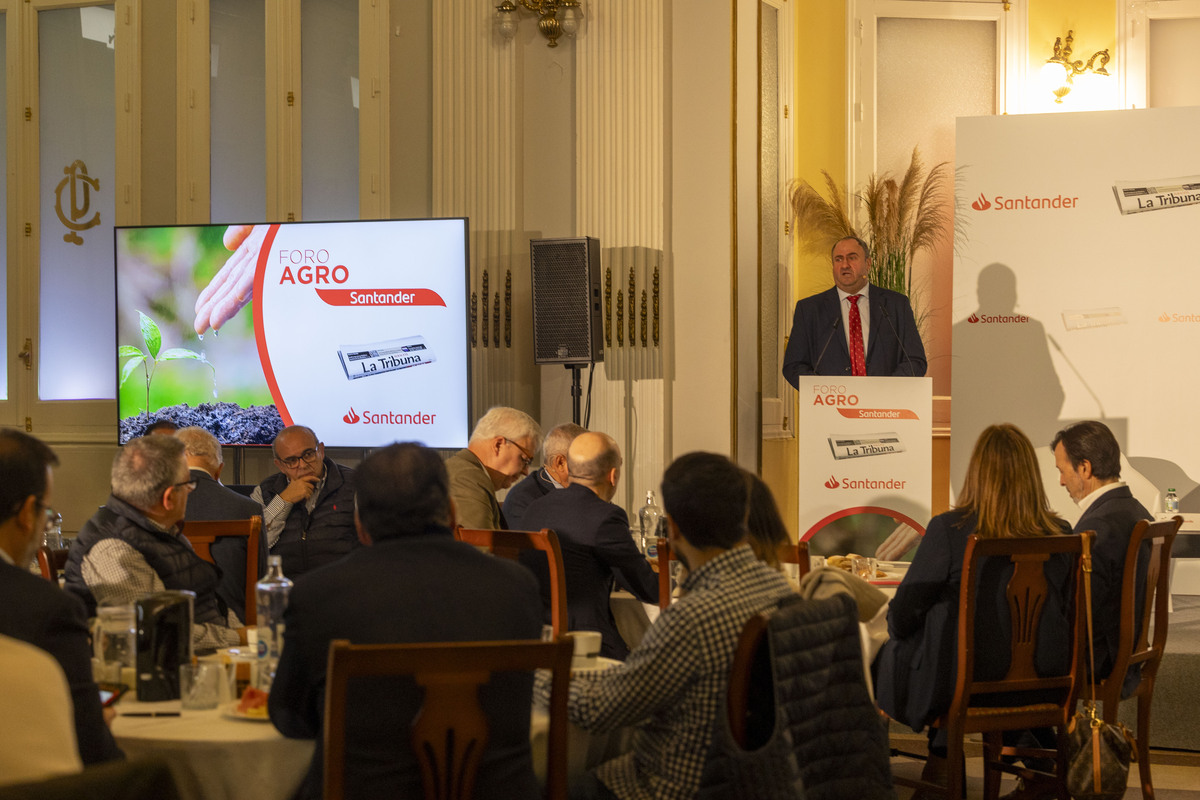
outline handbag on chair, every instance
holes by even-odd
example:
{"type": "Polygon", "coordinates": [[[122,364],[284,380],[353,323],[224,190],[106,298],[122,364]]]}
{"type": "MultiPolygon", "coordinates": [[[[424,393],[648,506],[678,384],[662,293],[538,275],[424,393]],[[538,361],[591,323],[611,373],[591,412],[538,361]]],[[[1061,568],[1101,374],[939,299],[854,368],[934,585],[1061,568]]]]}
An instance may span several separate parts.
{"type": "Polygon", "coordinates": [[[1066,739],[1067,788],[1073,800],[1119,800],[1126,792],[1130,764],[1134,754],[1133,737],[1122,724],[1112,725],[1104,721],[1096,711],[1093,630],[1091,599],[1091,536],[1085,535],[1083,539],[1082,569],[1085,594],[1091,696],[1070,722],[1066,739]]]}

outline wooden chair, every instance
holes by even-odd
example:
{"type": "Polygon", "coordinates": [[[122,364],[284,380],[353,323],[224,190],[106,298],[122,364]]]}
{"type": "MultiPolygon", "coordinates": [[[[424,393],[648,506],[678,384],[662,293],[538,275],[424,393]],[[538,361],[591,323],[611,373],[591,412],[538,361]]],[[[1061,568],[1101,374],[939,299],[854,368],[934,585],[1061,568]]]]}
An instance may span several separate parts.
{"type": "Polygon", "coordinates": [[[523,550],[538,550],[544,552],[548,566],[550,594],[551,625],[555,638],[567,632],[567,600],[564,565],[557,535],[552,530],[528,531],[459,528],[455,528],[455,538],[460,541],[487,549],[496,556],[517,560],[523,550]]]}
{"type": "Polygon", "coordinates": [[[245,608],[246,612],[244,622],[247,626],[256,624],[256,585],[258,581],[258,560],[261,534],[262,518],[257,515],[248,519],[208,521],[194,520],[186,521],[183,526],[183,531],[198,556],[210,563],[215,563],[210,548],[219,538],[233,536],[246,538],[245,608]]]}
{"type": "Polygon", "coordinates": [[[51,548],[44,545],[38,548],[36,556],[42,577],[56,584],[58,584],[60,571],[65,568],[69,552],[69,548],[51,548]]]}
{"type": "Polygon", "coordinates": [[[573,643],[565,636],[553,642],[526,641],[351,645],[347,640],[335,640],[330,645],[325,698],[324,745],[324,797],[328,800],[342,800],[345,796],[345,729],[347,718],[346,699],[349,680],[356,677],[411,675],[425,691],[423,706],[412,722],[411,745],[421,769],[425,800],[469,800],[473,795],[474,780],[487,739],[489,724],[478,702],[478,688],[489,681],[491,673],[545,668],[551,670],[551,686],[545,796],[550,800],[565,800],[567,793],[567,702],[573,643]]]}
{"type": "MultiPolygon", "coordinates": [[[[668,539],[659,537],[657,541],[657,565],[659,580],[659,609],[666,609],[671,602],[672,594],[670,562],[676,558],[668,539]]],[[[798,568],[798,579],[804,577],[810,570],[810,563],[807,541],[782,545],[777,549],[782,564],[796,564],[798,568]]]]}
{"type": "MultiPolygon", "coordinates": [[[[1130,667],[1141,664],[1141,679],[1129,696],[1137,699],[1136,755],[1144,799],[1154,800],[1149,753],[1150,717],[1155,679],[1167,639],[1170,564],[1171,550],[1177,532],[1183,521],[1180,515],[1171,519],[1152,523],[1147,520],[1138,522],[1131,535],[1126,552],[1121,589],[1121,613],[1117,657],[1109,677],[1097,684],[1097,697],[1103,703],[1103,717],[1106,722],[1116,723],[1125,674],[1130,667]],[[1135,631],[1135,598],[1138,556],[1144,546],[1147,550],[1141,559],[1147,566],[1139,625],[1135,631]],[[1152,628],[1153,640],[1148,639],[1152,628]]],[[[1087,688],[1084,684],[1080,692],[1086,696],[1087,688]]]]}
{"type": "MultiPolygon", "coordinates": [[[[1055,759],[1059,796],[1066,798],[1064,744],[1067,724],[1073,714],[1080,676],[1080,645],[1070,647],[1070,669],[1059,675],[1039,676],[1035,667],[1035,653],[1041,616],[1050,592],[1042,566],[1054,554],[1066,554],[1071,560],[1072,583],[1067,594],[1067,641],[1078,644],[1083,612],[1079,564],[1082,553],[1081,535],[1030,537],[981,538],[971,534],[966,547],[960,593],[957,638],[956,685],[949,710],[933,724],[948,731],[947,782],[944,786],[896,775],[893,782],[957,800],[963,795],[963,742],[965,734],[982,733],[984,744],[984,798],[995,800],[999,792],[1001,771],[1029,778],[1046,774],[1000,761],[1001,753],[1055,759]],[[1015,569],[1005,589],[1011,622],[1010,662],[1007,673],[997,681],[975,679],[976,632],[974,622],[976,607],[976,586],[985,559],[1010,559],[1015,569]],[[1058,750],[1038,750],[1002,747],[1002,732],[1052,726],[1058,731],[1058,750]],[[1038,701],[1012,705],[1012,693],[1039,692],[1038,701]],[[1051,694],[1058,700],[1045,700],[1051,694]]],[[[996,635],[988,629],[979,636],[996,635]]]]}

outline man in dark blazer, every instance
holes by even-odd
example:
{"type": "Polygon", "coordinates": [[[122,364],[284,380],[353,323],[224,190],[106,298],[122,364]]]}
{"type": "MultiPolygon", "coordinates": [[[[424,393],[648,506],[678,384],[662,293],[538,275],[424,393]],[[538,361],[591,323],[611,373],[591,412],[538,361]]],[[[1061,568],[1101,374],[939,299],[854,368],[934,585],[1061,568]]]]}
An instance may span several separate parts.
{"type": "Polygon", "coordinates": [[[54,515],[50,505],[53,488],[53,468],[59,461],[51,449],[36,438],[10,428],[0,429],[0,506],[0,613],[0,633],[43,649],[56,659],[65,674],[71,693],[79,753],[84,765],[123,758],[103,718],[98,688],[92,677],[88,628],[82,602],[26,569],[41,542],[48,517],[54,515]]]}
{"type": "MultiPolygon", "coordinates": [[[[539,639],[543,622],[536,582],[525,568],[452,539],[455,518],[446,469],[437,453],[416,443],[393,444],[372,453],[357,469],[356,531],[363,545],[338,561],[308,572],[295,582],[284,617],[287,631],[269,702],[270,719],[286,737],[316,739],[316,751],[299,797],[322,797],[322,738],[327,659],[331,639],[347,639],[354,643],[385,643],[539,639]]],[[[346,797],[421,797],[421,773],[409,746],[409,728],[421,703],[422,691],[408,678],[367,681],[349,694],[347,717],[346,797]]],[[[529,740],[532,675],[509,673],[494,677],[479,693],[488,720],[489,737],[476,780],[475,796],[502,800],[536,797],[540,792],[532,768],[529,740]]]]}
{"type": "MultiPolygon", "coordinates": [[[[1082,421],[1056,433],[1051,445],[1060,475],[1060,483],[1083,511],[1073,530],[1077,532],[1090,530],[1096,533],[1092,549],[1092,605],[1094,653],[1097,679],[1105,679],[1111,673],[1117,654],[1121,615],[1121,588],[1126,552],[1132,530],[1138,521],[1153,517],[1120,480],[1120,452],[1118,443],[1108,427],[1099,421],[1082,421]]],[[[1148,546],[1144,546],[1139,562],[1135,583],[1135,633],[1139,632],[1148,560],[1148,546]]],[[[1140,679],[1140,665],[1134,665],[1124,677],[1122,696],[1135,689],[1140,679]]]]}
{"type": "Polygon", "coordinates": [[[835,243],[831,253],[835,287],[800,300],[795,307],[793,324],[783,360],[783,376],[796,387],[799,375],[853,376],[850,335],[852,328],[852,306],[858,305],[865,359],[865,376],[925,376],[927,364],[924,350],[908,298],[900,293],[868,284],[871,261],[868,245],[856,237],[846,237],[835,243]]]}
{"type": "Polygon", "coordinates": [[[571,442],[587,429],[573,423],[563,423],[552,429],[547,435],[543,443],[543,467],[531,473],[509,490],[505,497],[502,508],[504,519],[512,530],[526,530],[523,519],[525,511],[532,502],[556,489],[563,488],[569,484],[567,454],[571,442]]]}
{"type": "MultiPolygon", "coordinates": [[[[262,506],[249,498],[222,485],[219,480],[224,465],[221,445],[211,433],[201,427],[189,426],[175,432],[174,436],[184,442],[186,458],[191,476],[198,484],[189,496],[184,521],[240,520],[263,515],[262,506]]],[[[221,573],[217,594],[242,621],[246,620],[245,593],[247,543],[240,537],[224,537],[210,545],[210,552],[221,573]]],[[[268,549],[265,530],[260,529],[256,575],[260,577],[266,574],[268,549]]]]}
{"type": "MultiPolygon", "coordinates": [[[[658,603],[658,578],[632,539],[628,518],[624,510],[611,502],[620,478],[621,452],[613,438],[603,433],[584,432],[573,441],[568,452],[570,485],[534,501],[525,512],[525,527],[535,530],[548,527],[557,533],[563,558],[568,602],[568,630],[597,630],[602,634],[601,656],[623,660],[630,650],[618,631],[610,606],[610,597],[614,582],[647,603],[658,603]]],[[[530,552],[521,558],[538,576],[543,588],[543,600],[547,615],[549,607],[548,577],[543,554],[530,552]]]]}

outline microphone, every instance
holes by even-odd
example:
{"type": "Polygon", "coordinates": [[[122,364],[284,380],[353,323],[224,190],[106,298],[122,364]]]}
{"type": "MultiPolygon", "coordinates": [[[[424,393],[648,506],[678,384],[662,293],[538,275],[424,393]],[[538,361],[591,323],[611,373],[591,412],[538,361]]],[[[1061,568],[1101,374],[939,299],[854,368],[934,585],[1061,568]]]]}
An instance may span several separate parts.
{"type": "Polygon", "coordinates": [[[915,377],[915,371],[904,346],[903,341],[893,323],[891,319],[885,304],[881,302],[881,307],[883,314],[889,328],[898,342],[901,354],[910,371],[910,377],[915,377]]]}
{"type": "Polygon", "coordinates": [[[819,366],[824,355],[841,321],[841,314],[839,313],[835,318],[822,348],[813,368],[814,374],[820,375],[819,366]]]}

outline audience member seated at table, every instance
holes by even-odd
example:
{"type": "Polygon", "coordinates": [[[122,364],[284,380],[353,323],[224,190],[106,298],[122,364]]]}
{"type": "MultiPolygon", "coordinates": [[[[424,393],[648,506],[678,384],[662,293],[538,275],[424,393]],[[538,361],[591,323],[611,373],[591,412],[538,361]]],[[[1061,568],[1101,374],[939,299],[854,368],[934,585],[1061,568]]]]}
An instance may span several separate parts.
{"type": "MultiPolygon", "coordinates": [[[[538,639],[542,631],[541,608],[535,579],[520,565],[494,557],[453,539],[454,513],[445,466],[437,453],[416,443],[393,444],[372,453],[357,469],[356,532],[365,546],[339,561],[307,574],[295,583],[284,618],[287,634],[269,700],[270,719],[286,737],[317,739],[312,765],[298,796],[318,799],[322,792],[322,738],[327,660],[331,639],[349,639],[353,644],[538,639]]],[[[347,797],[421,797],[421,775],[408,744],[410,726],[421,702],[422,691],[408,678],[373,681],[350,687],[347,716],[347,797]]],[[[482,798],[532,798],[540,795],[531,764],[529,733],[532,677],[528,674],[498,675],[481,693],[481,703],[488,717],[489,738],[476,781],[475,796],[482,798]]]]}
{"type": "MultiPolygon", "coordinates": [[[[189,426],[175,432],[174,436],[185,444],[185,455],[192,479],[196,481],[196,487],[188,497],[184,521],[239,520],[262,515],[263,509],[257,502],[222,485],[219,480],[224,464],[221,445],[211,433],[201,427],[189,426]]],[[[210,554],[222,573],[217,592],[228,608],[241,619],[245,619],[245,594],[247,542],[241,537],[223,537],[210,546],[210,554]]],[[[267,572],[267,547],[265,531],[261,531],[255,575],[262,576],[267,572]]]]}
{"type": "MultiPolygon", "coordinates": [[[[933,518],[890,605],[888,615],[889,638],[874,663],[877,704],[892,718],[920,730],[949,708],[955,684],[955,644],[960,585],[967,537],[972,533],[986,538],[1043,536],[1070,533],[1070,525],[1049,509],[1032,443],[1015,425],[1005,424],[985,428],[974,446],[956,508],[933,518]]],[[[976,607],[976,676],[985,679],[1002,677],[1009,665],[1010,618],[1004,591],[1013,568],[1007,561],[990,575],[985,565],[976,607]]],[[[1046,562],[1045,572],[1050,592],[1042,616],[1035,664],[1048,674],[1066,670],[1070,660],[1066,613],[1071,576],[1068,559],[1055,556],[1046,562]]],[[[944,785],[946,773],[946,733],[931,727],[928,733],[930,757],[921,778],[944,785]]],[[[1053,746],[1053,734],[1033,732],[1039,742],[1053,746]]],[[[1006,744],[1016,740],[1006,733],[1006,744]]]]}
{"type": "Polygon", "coordinates": [[[339,559],[358,546],[353,522],[354,470],[335,462],[325,455],[323,446],[312,429],[301,425],[294,425],[281,431],[273,441],[274,463],[280,471],[261,482],[251,493],[251,499],[263,506],[263,525],[271,554],[281,556],[283,573],[293,580],[310,570],[339,559]]]}
{"type": "Polygon", "coordinates": [[[98,605],[128,605],[147,594],[167,590],[194,591],[192,642],[197,652],[246,643],[246,633],[237,617],[226,609],[218,597],[219,569],[197,556],[180,530],[189,494],[195,484],[186,464],[184,443],[172,436],[152,435],[131,440],[118,450],[113,462],[111,476],[112,492],[106,502],[82,528],[71,546],[65,570],[65,587],[83,600],[91,616],[98,605]]]}
{"type": "Polygon", "coordinates": [[[73,719],[71,698],[63,671],[49,654],[36,647],[0,634],[0,673],[5,681],[0,699],[0,785],[40,780],[60,775],[80,772],[83,768],[78,751],[73,719]]]}
{"type": "MultiPolygon", "coordinates": [[[[755,474],[747,470],[745,474],[748,485],[749,496],[747,516],[747,542],[757,558],[778,571],[783,572],[784,568],[779,555],[779,548],[784,545],[790,543],[790,537],[769,487],[755,474]]],[[[676,575],[681,584],[686,574],[686,569],[681,564],[676,575]]]]}
{"type": "Polygon", "coordinates": [[[503,515],[508,526],[515,530],[527,530],[523,521],[524,512],[532,502],[556,489],[564,488],[569,482],[567,454],[571,442],[587,429],[573,423],[564,423],[553,428],[546,436],[542,446],[543,456],[543,467],[532,472],[507,492],[502,507],[503,515]]]}
{"type": "Polygon", "coordinates": [[[533,418],[518,409],[498,406],[490,409],[477,423],[470,437],[467,448],[458,451],[446,460],[452,498],[455,503],[458,522],[462,527],[472,529],[506,529],[510,527],[495,496],[497,491],[511,486],[527,473],[542,437],[540,426],[533,418]]]}
{"type": "MultiPolygon", "coordinates": [[[[1082,421],[1059,431],[1051,444],[1062,485],[1083,513],[1074,526],[1076,532],[1093,530],[1091,589],[1095,669],[1097,679],[1108,679],[1117,656],[1121,617],[1121,592],[1126,552],[1132,530],[1139,520],[1154,518],[1120,479],[1120,452],[1118,443],[1108,427],[1097,421],[1082,421]]],[[[1135,634],[1140,633],[1149,548],[1148,542],[1142,546],[1135,583],[1135,634]]],[[[1123,697],[1134,690],[1141,678],[1141,663],[1129,668],[1123,683],[1123,697]]]]}
{"type": "MultiPolygon", "coordinates": [[[[570,721],[585,729],[602,732],[629,725],[633,730],[628,751],[603,764],[572,788],[572,797],[673,800],[695,796],[735,647],[744,624],[752,616],[771,608],[793,591],[783,576],[756,558],[746,542],[747,485],[740,468],[721,455],[697,452],[681,456],[666,469],[661,485],[669,542],[689,571],[684,584],[687,594],[664,610],[623,664],[608,670],[580,673],[572,676],[569,706],[570,721]]],[[[534,694],[545,704],[549,696],[549,677],[539,672],[534,694]]]]}
{"type": "Polygon", "coordinates": [[[783,568],[779,555],[779,548],[790,543],[791,540],[772,493],[768,486],[758,475],[747,471],[747,480],[749,484],[749,497],[747,522],[748,542],[756,557],[781,572],[783,568]]]}
{"type": "MultiPolygon", "coordinates": [[[[596,432],[584,432],[574,439],[567,452],[571,485],[535,500],[524,513],[525,525],[532,530],[548,528],[556,532],[563,557],[568,607],[568,630],[600,631],[602,638],[600,655],[622,661],[630,652],[618,630],[609,604],[614,582],[646,603],[658,603],[658,577],[633,540],[626,511],[610,501],[616,492],[622,464],[620,448],[611,436],[596,432]]],[[[544,553],[528,551],[521,558],[539,577],[548,621],[549,607],[549,583],[544,553]]]]}
{"type": "MultiPolygon", "coordinates": [[[[89,765],[124,757],[106,726],[91,666],[91,650],[84,606],[77,598],[26,569],[43,540],[47,522],[55,515],[51,506],[54,489],[53,467],[59,462],[54,452],[39,439],[11,428],[0,428],[0,521],[0,633],[43,650],[56,661],[69,686],[73,723],[72,746],[61,741],[57,747],[59,754],[75,753],[75,759],[89,765]]],[[[23,738],[24,732],[4,713],[0,713],[0,729],[23,738]]],[[[7,682],[8,668],[0,668],[0,674],[7,677],[2,691],[8,695],[21,691],[7,682]]],[[[0,757],[9,750],[7,745],[0,744],[0,757]]],[[[9,773],[0,767],[0,777],[9,773]]]]}

